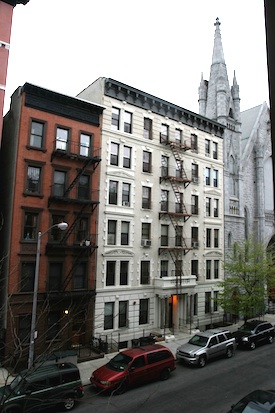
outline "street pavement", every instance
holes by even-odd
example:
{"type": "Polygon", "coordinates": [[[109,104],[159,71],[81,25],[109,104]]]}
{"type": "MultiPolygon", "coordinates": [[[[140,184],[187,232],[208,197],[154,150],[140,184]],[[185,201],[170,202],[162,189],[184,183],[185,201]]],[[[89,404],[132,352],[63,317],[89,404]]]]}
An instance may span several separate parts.
{"type": "MultiPolygon", "coordinates": [[[[105,364],[118,353],[109,353],[111,354],[106,354],[102,357],[95,359],[79,363],[77,365],[80,371],[80,375],[84,386],[90,384],[90,377],[93,371],[105,364]]],[[[163,345],[170,349],[174,356],[178,347],[183,344],[187,342],[193,334],[199,330],[193,330],[188,333],[169,334],[165,336],[165,340],[157,343],[158,344],[163,345]]],[[[9,383],[14,377],[9,375],[8,371],[5,369],[0,367],[0,386],[6,385],[4,383],[9,383]]],[[[237,330],[239,326],[243,324],[243,320],[240,321],[225,328],[232,332],[237,330]]],[[[270,322],[275,326],[275,314],[266,314],[263,319],[270,322]]]]}

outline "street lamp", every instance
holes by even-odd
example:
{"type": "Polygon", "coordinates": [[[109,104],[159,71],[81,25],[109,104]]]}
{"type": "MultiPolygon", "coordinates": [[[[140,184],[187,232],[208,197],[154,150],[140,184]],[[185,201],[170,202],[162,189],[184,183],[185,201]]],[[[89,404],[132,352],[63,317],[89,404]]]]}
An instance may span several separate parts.
{"type": "Polygon", "coordinates": [[[33,305],[32,310],[31,327],[30,336],[29,355],[28,362],[28,370],[33,366],[34,352],[35,330],[36,324],[37,299],[38,288],[39,270],[40,254],[40,250],[41,238],[52,229],[56,227],[63,231],[68,228],[68,224],[65,222],[60,222],[62,223],[55,224],[42,233],[38,232],[37,246],[36,257],[35,274],[34,279],[33,305]]]}

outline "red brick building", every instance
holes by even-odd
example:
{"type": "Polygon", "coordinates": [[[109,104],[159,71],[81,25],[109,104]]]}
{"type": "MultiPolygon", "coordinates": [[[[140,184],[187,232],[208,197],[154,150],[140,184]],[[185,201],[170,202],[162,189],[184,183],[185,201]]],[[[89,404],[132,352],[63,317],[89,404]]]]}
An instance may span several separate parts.
{"type": "Polygon", "coordinates": [[[97,206],[99,202],[99,173],[102,106],[57,93],[27,83],[15,91],[12,97],[10,110],[4,118],[4,122],[1,155],[1,186],[2,190],[1,211],[2,229],[0,233],[0,244],[2,261],[1,276],[1,323],[2,341],[6,357],[12,354],[17,358],[27,355],[29,342],[38,231],[42,232],[39,274],[37,318],[37,338],[35,342],[35,355],[48,351],[67,348],[74,344],[87,344],[93,335],[95,283],[95,266],[97,242],[97,206]],[[55,225],[61,222],[68,222],[68,229],[62,233],[55,225]]]}
{"type": "Polygon", "coordinates": [[[12,24],[13,8],[18,4],[27,4],[30,0],[0,0],[0,141],[1,143],[2,121],[3,111],[6,81],[8,62],[10,43],[11,28],[12,24]]]}

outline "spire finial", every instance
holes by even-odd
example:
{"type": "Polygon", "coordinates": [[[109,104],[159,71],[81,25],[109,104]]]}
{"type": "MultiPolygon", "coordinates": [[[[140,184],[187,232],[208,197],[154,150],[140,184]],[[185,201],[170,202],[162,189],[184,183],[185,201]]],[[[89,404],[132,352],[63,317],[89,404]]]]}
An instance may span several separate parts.
{"type": "Polygon", "coordinates": [[[221,23],[220,22],[218,16],[216,19],[216,23],[215,21],[214,26],[220,26],[221,23]]]}

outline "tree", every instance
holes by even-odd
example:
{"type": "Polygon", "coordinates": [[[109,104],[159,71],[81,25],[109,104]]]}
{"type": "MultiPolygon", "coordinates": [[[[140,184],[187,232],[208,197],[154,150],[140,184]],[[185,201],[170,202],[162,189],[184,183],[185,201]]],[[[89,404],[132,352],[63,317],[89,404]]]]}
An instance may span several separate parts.
{"type": "Polygon", "coordinates": [[[217,300],[218,304],[227,312],[236,317],[242,315],[245,321],[250,317],[264,313],[266,302],[268,295],[268,285],[274,285],[275,280],[274,261],[275,256],[273,252],[267,251],[263,243],[257,242],[253,236],[237,243],[235,243],[230,253],[228,254],[224,263],[225,277],[224,281],[220,282],[219,285],[222,289],[217,300]]]}

